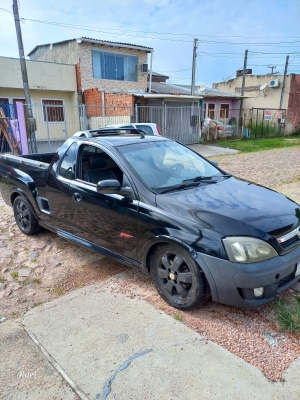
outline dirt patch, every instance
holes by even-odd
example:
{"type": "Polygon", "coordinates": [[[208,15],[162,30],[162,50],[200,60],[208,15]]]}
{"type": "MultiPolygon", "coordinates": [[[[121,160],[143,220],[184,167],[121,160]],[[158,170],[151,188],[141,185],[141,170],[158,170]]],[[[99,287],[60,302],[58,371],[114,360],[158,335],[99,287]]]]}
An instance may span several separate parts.
{"type": "Polygon", "coordinates": [[[51,232],[43,230],[36,235],[31,237],[26,236],[20,232],[12,216],[12,209],[4,204],[0,197],[1,218],[0,225],[0,271],[0,317],[11,318],[19,317],[32,308],[42,303],[50,301],[67,292],[94,282],[104,280],[113,275],[128,270],[125,266],[99,254],[84,248],[75,245],[60,238],[51,232]]]}

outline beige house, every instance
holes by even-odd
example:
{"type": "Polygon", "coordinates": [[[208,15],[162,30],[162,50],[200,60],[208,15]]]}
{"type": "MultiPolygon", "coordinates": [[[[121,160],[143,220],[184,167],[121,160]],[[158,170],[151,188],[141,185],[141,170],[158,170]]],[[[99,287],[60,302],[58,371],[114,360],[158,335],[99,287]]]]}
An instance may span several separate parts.
{"type": "MultiPolygon", "coordinates": [[[[77,103],[77,90],[75,66],[64,64],[26,60],[26,63],[33,113],[37,123],[36,138],[38,142],[47,142],[51,133],[52,140],[62,141],[75,132],[80,128],[77,107],[73,106],[77,103]],[[73,121],[74,126],[70,126],[70,122],[66,121],[73,121]]],[[[5,113],[8,118],[17,118],[16,111],[13,105],[18,101],[25,103],[23,84],[19,59],[13,58],[0,57],[0,106],[4,109],[5,113]]]]}
{"type": "Polygon", "coordinates": [[[63,41],[50,44],[38,45],[28,54],[31,60],[36,60],[72,64],[76,65],[78,84],[78,90],[96,88],[102,91],[117,91],[121,92],[136,91],[147,91],[148,54],[154,49],[148,47],[130,44],[93,39],[82,37],[80,38],[63,41]]]}
{"type": "MultiPolygon", "coordinates": [[[[257,109],[268,109],[274,111],[274,118],[275,120],[279,110],[282,91],[283,79],[283,75],[272,74],[258,75],[247,74],[245,80],[245,88],[244,93],[245,97],[243,103],[243,108],[248,110],[253,108],[255,113],[257,109]]],[[[285,87],[283,91],[283,99],[281,108],[284,112],[287,133],[298,129],[300,122],[300,75],[296,74],[291,74],[286,76],[285,87]]],[[[213,88],[237,94],[241,94],[242,84],[242,76],[238,76],[225,82],[214,83],[213,88]]],[[[240,75],[240,71],[238,71],[236,75],[240,75]]]]}
{"type": "Polygon", "coordinates": [[[87,126],[93,129],[99,126],[111,123],[130,123],[134,110],[134,93],[145,93],[147,89],[148,61],[148,55],[152,55],[153,49],[145,46],[80,37],[80,38],[36,46],[28,55],[32,60],[56,62],[60,63],[75,64],[77,81],[77,87],[79,102],[85,104],[86,108],[87,126]]]}

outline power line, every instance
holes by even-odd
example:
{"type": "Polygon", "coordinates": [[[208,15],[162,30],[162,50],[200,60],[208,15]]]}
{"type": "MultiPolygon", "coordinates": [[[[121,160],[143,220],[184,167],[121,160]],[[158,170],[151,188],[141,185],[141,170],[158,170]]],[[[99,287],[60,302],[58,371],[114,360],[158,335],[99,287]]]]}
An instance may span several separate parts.
{"type": "Polygon", "coordinates": [[[240,43],[227,42],[219,41],[214,41],[200,40],[198,41],[204,44],[206,44],[230,45],[245,46],[257,45],[258,46],[268,46],[275,47],[273,46],[284,44],[284,46],[279,46],[282,47],[296,47],[299,45],[291,46],[287,46],[286,44],[300,43],[300,41],[284,42],[264,43],[257,43],[253,42],[247,43],[242,42],[240,43]]]}
{"type": "MultiPolygon", "coordinates": [[[[193,37],[197,36],[213,38],[249,38],[249,36],[235,35],[221,35],[195,34],[180,33],[166,32],[146,31],[140,30],[135,30],[116,28],[113,29],[109,28],[101,28],[101,31],[98,27],[86,25],[82,25],[70,24],[59,22],[43,20],[38,20],[26,18],[20,18],[26,21],[35,22],[53,25],[57,26],[61,26],[76,29],[83,29],[91,31],[106,33],[111,34],[117,34],[113,31],[140,33],[162,35],[180,36],[193,37]]],[[[201,40],[202,43],[213,44],[245,45],[273,46],[280,44],[287,44],[300,43],[300,41],[285,42],[267,43],[242,43],[220,42],[208,40],[201,40]]],[[[272,39],[300,39],[300,36],[293,36],[287,37],[273,36],[272,39]]],[[[160,40],[173,40],[171,39],[155,38],[151,37],[149,38],[160,40]]],[[[1,10],[11,13],[12,12],[8,10],[0,7],[1,10]]],[[[255,39],[257,38],[261,39],[261,37],[253,36],[251,38],[255,39]]],[[[123,36],[136,36],[134,35],[126,35],[122,33],[123,36]]],[[[185,42],[189,42],[191,41],[178,40],[185,42]]]]}

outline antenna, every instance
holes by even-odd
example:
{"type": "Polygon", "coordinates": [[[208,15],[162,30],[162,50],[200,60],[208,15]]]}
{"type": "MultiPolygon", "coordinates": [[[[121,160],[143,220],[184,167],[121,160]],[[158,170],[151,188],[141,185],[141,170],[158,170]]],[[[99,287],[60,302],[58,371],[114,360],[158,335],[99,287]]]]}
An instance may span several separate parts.
{"type": "Polygon", "coordinates": [[[259,90],[262,91],[266,88],[267,84],[268,83],[263,83],[265,84],[260,85],[259,90]]]}
{"type": "MultiPolygon", "coordinates": [[[[276,66],[274,66],[268,65],[268,69],[269,67],[272,71],[271,72],[271,74],[273,74],[273,70],[276,69],[276,66]]],[[[275,73],[277,73],[276,71],[275,73]]]]}

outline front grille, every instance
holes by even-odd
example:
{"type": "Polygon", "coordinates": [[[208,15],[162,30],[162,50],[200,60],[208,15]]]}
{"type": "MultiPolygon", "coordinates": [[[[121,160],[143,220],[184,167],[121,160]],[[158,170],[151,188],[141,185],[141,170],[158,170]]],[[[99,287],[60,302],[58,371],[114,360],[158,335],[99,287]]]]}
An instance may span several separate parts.
{"type": "Polygon", "coordinates": [[[281,242],[281,247],[284,249],[286,249],[290,247],[291,246],[296,245],[299,241],[300,243],[300,240],[298,236],[295,236],[286,241],[282,243],[281,242]]]}
{"type": "Polygon", "coordinates": [[[298,227],[292,231],[282,236],[277,238],[277,241],[284,250],[291,249],[291,248],[296,246],[299,245],[300,241],[300,237],[299,232],[300,232],[300,228],[298,227]]]}
{"type": "Polygon", "coordinates": [[[293,272],[284,278],[282,278],[279,282],[279,286],[278,286],[279,288],[285,285],[293,279],[295,278],[295,271],[293,272]]]}

